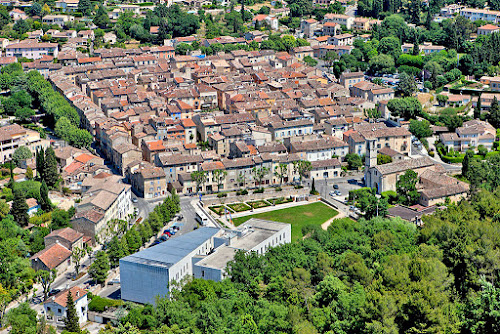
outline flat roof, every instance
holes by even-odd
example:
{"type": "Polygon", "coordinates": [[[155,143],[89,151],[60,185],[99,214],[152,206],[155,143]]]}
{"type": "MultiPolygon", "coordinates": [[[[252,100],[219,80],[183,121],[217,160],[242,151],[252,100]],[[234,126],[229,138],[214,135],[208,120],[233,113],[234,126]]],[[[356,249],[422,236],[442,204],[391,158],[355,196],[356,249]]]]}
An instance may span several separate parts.
{"type": "Polygon", "coordinates": [[[228,246],[222,246],[217,248],[215,252],[205,257],[201,260],[196,263],[196,266],[212,268],[221,270],[226,268],[228,262],[233,260],[236,253],[239,249],[228,246]]]}
{"type": "Polygon", "coordinates": [[[220,228],[208,227],[203,227],[188,233],[168,240],[155,246],[151,247],[128,256],[124,258],[120,259],[120,263],[125,262],[141,264],[165,268],[169,268],[181,260],[220,231],[220,228]]]}
{"type": "Polygon", "coordinates": [[[229,261],[233,260],[235,253],[239,250],[248,251],[252,249],[285,228],[291,224],[253,218],[252,218],[240,226],[239,226],[237,230],[227,230],[220,238],[235,238],[229,245],[224,245],[217,248],[214,253],[212,253],[196,263],[197,266],[219,269],[224,269],[229,261]],[[241,236],[238,236],[238,232],[247,229],[246,233],[241,236]]]}

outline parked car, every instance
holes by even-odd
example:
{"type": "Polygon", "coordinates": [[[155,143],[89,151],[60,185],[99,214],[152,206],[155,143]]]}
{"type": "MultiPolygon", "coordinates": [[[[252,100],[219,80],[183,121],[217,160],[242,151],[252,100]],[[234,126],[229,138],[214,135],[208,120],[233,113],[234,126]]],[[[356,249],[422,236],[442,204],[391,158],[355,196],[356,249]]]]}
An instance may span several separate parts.
{"type": "Polygon", "coordinates": [[[108,285],[120,284],[120,279],[118,278],[117,278],[110,280],[108,283],[108,285]]]}
{"type": "Polygon", "coordinates": [[[335,195],[340,196],[341,194],[342,193],[338,190],[336,190],[335,193],[335,195]]]}
{"type": "Polygon", "coordinates": [[[171,235],[171,233],[169,231],[165,230],[162,235],[167,235],[169,238],[171,235]]]}
{"type": "Polygon", "coordinates": [[[61,289],[53,289],[49,291],[48,295],[49,297],[54,296],[60,292],[61,292],[61,289]]]}
{"type": "Polygon", "coordinates": [[[180,230],[180,227],[176,225],[172,226],[172,229],[177,232],[178,231],[180,230]]]}
{"type": "Polygon", "coordinates": [[[133,199],[132,197],[132,202],[135,203],[139,202],[138,201],[138,199],[134,197],[133,199]]]}
{"type": "Polygon", "coordinates": [[[338,184],[334,184],[333,186],[333,190],[334,189],[338,190],[339,188],[338,184]]]}
{"type": "Polygon", "coordinates": [[[153,246],[157,245],[161,243],[159,240],[155,240],[151,245],[150,247],[153,246]]]}
{"type": "Polygon", "coordinates": [[[333,191],[329,192],[329,195],[332,197],[336,196],[335,195],[335,193],[336,192],[333,191]]]}
{"type": "Polygon", "coordinates": [[[162,242],[167,241],[169,238],[170,237],[166,234],[164,234],[159,238],[160,242],[162,242]]]}

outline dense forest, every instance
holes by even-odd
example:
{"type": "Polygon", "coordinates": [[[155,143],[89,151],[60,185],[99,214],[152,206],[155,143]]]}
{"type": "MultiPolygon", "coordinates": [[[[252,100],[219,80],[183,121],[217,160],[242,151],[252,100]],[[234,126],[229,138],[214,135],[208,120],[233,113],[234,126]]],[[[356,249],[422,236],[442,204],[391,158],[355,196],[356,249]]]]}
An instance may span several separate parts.
{"type": "Polygon", "coordinates": [[[310,237],[298,242],[274,248],[264,255],[239,253],[229,267],[231,278],[221,282],[194,280],[187,283],[181,291],[176,291],[171,299],[158,299],[156,306],[140,306],[124,303],[128,313],[121,318],[119,327],[106,329],[103,333],[257,333],[499,333],[500,290],[498,286],[500,233],[498,214],[500,210],[500,188],[494,191],[480,190],[473,195],[472,200],[450,205],[445,209],[424,218],[425,225],[421,228],[398,219],[375,218],[371,220],[352,221],[348,219],[335,220],[326,232],[318,228],[309,230],[310,237]]]}

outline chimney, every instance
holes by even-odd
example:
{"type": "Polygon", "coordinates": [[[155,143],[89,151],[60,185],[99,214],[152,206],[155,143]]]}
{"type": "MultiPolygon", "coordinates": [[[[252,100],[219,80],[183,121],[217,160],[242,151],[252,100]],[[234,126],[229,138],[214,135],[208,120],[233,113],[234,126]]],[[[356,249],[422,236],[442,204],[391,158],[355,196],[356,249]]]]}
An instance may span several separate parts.
{"type": "Polygon", "coordinates": [[[80,291],[77,291],[76,293],[76,297],[79,297],[80,295],[80,291]]]}

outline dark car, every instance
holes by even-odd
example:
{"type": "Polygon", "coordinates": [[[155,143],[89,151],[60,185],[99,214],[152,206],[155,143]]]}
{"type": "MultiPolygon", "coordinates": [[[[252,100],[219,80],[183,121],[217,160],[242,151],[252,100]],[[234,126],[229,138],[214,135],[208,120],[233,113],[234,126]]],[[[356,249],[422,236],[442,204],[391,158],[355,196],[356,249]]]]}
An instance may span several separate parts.
{"type": "Polygon", "coordinates": [[[333,188],[337,190],[338,188],[339,190],[339,187],[336,183],[335,185],[334,183],[333,188]]]}
{"type": "Polygon", "coordinates": [[[49,291],[48,295],[49,297],[54,296],[60,292],[61,292],[61,289],[53,289],[49,291]]]}
{"type": "Polygon", "coordinates": [[[150,245],[153,246],[157,245],[161,243],[159,240],[156,240],[150,245]]]}
{"type": "Polygon", "coordinates": [[[169,236],[165,234],[163,235],[158,239],[162,242],[167,241],[169,238],[169,236]]]}

